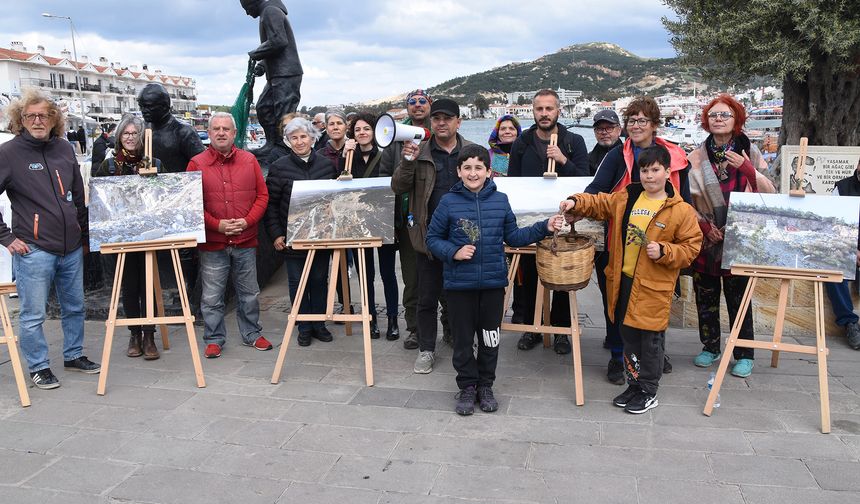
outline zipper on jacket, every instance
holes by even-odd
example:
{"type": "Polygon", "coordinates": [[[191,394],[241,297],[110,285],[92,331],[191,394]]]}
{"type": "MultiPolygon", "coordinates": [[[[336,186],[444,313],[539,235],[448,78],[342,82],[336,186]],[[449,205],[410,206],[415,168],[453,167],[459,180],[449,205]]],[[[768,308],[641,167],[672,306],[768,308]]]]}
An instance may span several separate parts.
{"type": "Polygon", "coordinates": [[[39,218],[39,214],[35,212],[34,217],[34,222],[33,229],[34,239],[38,241],[38,236],[39,218]]]}
{"type": "MultiPolygon", "coordinates": [[[[63,222],[63,255],[65,255],[69,252],[68,248],[67,239],[66,218],[65,214],[60,198],[55,198],[58,205],[63,222]]],[[[50,170],[45,154],[46,144],[42,148],[42,154],[44,163],[47,170],[50,170]]],[[[56,191],[57,187],[54,187],[53,180],[48,172],[48,176],[51,183],[52,187],[56,191]]],[[[77,207],[75,207],[76,211],[77,213],[77,207]]]]}
{"type": "MultiPolygon", "coordinates": [[[[483,247],[481,247],[478,262],[479,271],[478,284],[479,289],[483,288],[483,274],[482,270],[483,262],[483,247]]],[[[477,211],[478,225],[479,232],[484,229],[481,222],[481,214],[479,193],[475,193],[477,211]]],[[[478,239],[479,241],[481,237],[479,233],[478,239]]],[[[476,246],[477,248],[477,241],[476,246]]]]}

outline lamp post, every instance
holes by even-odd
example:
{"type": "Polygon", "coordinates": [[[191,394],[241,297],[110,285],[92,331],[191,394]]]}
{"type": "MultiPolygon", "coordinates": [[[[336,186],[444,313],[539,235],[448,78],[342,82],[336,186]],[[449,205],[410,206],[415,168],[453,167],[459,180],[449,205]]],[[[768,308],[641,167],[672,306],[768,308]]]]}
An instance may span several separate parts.
{"type": "Polygon", "coordinates": [[[82,92],[80,72],[77,63],[78,58],[77,57],[73,22],[71,16],[62,16],[54,15],[46,12],[41,14],[44,17],[49,18],[64,19],[69,21],[73,48],[73,56],[74,60],[73,64],[76,74],[77,87],[82,125],[86,131],[85,120],[85,110],[82,92]]]}

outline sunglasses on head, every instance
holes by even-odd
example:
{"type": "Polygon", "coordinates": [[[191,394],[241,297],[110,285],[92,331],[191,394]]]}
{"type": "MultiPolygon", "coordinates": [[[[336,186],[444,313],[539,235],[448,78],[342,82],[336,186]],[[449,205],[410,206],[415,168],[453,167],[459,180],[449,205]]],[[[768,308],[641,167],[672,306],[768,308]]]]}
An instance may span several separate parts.
{"type": "Polygon", "coordinates": [[[420,98],[411,98],[407,100],[408,105],[413,106],[417,104],[424,105],[428,103],[427,99],[423,97],[418,97],[420,98]]]}

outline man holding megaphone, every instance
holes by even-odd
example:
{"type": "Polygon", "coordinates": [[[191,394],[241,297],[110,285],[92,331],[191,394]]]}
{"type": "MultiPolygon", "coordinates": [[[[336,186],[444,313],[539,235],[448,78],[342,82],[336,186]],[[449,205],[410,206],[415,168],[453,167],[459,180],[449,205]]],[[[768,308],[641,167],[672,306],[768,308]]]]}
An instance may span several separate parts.
{"type": "Polygon", "coordinates": [[[442,292],[442,262],[433,258],[425,243],[427,227],[435,209],[441,199],[459,179],[457,175],[457,158],[462,147],[472,143],[462,137],[458,132],[461,123],[458,103],[445,98],[433,101],[430,110],[432,134],[429,140],[417,145],[411,142],[405,142],[402,147],[400,161],[392,176],[391,187],[396,194],[408,193],[409,203],[406,225],[407,233],[416,252],[416,265],[418,281],[417,327],[418,331],[419,353],[413,369],[415,373],[426,374],[431,372],[435,361],[435,349],[437,333],[437,308],[442,292]]]}
{"type": "MultiPolygon", "coordinates": [[[[395,224],[403,283],[402,301],[405,311],[407,334],[403,341],[404,348],[410,350],[418,349],[417,322],[418,284],[416,266],[416,254],[410,240],[406,223],[409,212],[409,200],[407,194],[397,194],[395,224]]],[[[421,128],[425,130],[425,139],[429,137],[430,113],[432,98],[424,89],[417,89],[407,94],[405,106],[408,116],[401,125],[421,128]]],[[[380,176],[392,176],[402,156],[403,141],[413,141],[413,137],[400,141],[391,141],[390,145],[384,148],[379,171],[380,176]]],[[[447,307],[443,297],[441,301],[442,309],[443,340],[450,341],[450,332],[447,317],[447,307]]],[[[376,135],[377,140],[388,132],[381,132],[376,135]]]]}

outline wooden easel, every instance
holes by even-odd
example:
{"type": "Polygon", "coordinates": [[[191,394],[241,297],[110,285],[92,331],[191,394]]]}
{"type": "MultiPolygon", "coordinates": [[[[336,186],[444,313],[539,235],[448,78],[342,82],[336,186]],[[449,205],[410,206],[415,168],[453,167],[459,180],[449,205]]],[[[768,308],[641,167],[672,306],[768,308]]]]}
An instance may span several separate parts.
{"type": "MultiPolygon", "coordinates": [[[[337,180],[342,181],[350,181],[354,179],[351,173],[351,170],[353,163],[355,149],[346,151],[345,156],[345,168],[343,172],[338,176],[337,180]]],[[[355,148],[358,148],[357,144],[355,148]]]]}
{"type": "MultiPolygon", "coordinates": [[[[547,171],[543,175],[544,178],[557,178],[558,176],[556,169],[556,161],[552,158],[548,158],[548,164],[547,171]]],[[[557,146],[558,140],[558,135],[554,132],[550,137],[550,146],[557,146]]]]}
{"type": "MultiPolygon", "coordinates": [[[[584,394],[582,382],[582,371],[580,337],[580,327],[578,321],[578,309],[576,291],[568,291],[571,323],[570,327],[557,327],[549,325],[550,317],[550,291],[543,286],[542,282],[538,278],[533,324],[525,324],[503,323],[499,326],[501,330],[535,332],[544,334],[543,343],[545,348],[550,346],[550,334],[570,336],[572,345],[572,353],[575,387],[575,395],[576,403],[579,407],[584,404],[584,394]]],[[[504,301],[505,312],[507,310],[522,255],[536,255],[536,246],[517,248],[505,246],[505,252],[512,255],[511,264],[508,274],[508,285],[505,290],[504,301]]]]}
{"type": "MultiPolygon", "coordinates": [[[[800,197],[804,197],[806,193],[803,188],[803,184],[805,175],[805,163],[808,146],[808,137],[801,137],[799,144],[799,148],[797,164],[796,177],[798,185],[797,189],[790,188],[789,193],[790,196],[800,197]]],[[[790,170],[790,166],[785,168],[790,170]]]]}
{"type": "Polygon", "coordinates": [[[113,336],[116,327],[147,324],[160,325],[164,350],[169,349],[166,324],[185,324],[190,349],[198,387],[203,388],[205,384],[193,323],[194,319],[191,309],[179,258],[179,249],[192,248],[197,246],[196,238],[170,239],[108,244],[101,245],[100,252],[104,254],[118,254],[113,288],[110,303],[109,316],[106,322],[106,332],[97,393],[104,396],[109,366],[113,336]],[[146,317],[131,319],[117,319],[126,254],[136,252],[145,252],[146,317]],[[170,252],[183,314],[179,316],[165,316],[164,311],[160,281],[156,264],[156,251],[169,250],[170,252]],[[159,305],[156,317],[155,304],[159,305]]]}
{"type": "Polygon", "coordinates": [[[137,171],[140,176],[147,176],[156,175],[157,171],[157,166],[152,165],[154,159],[152,149],[152,129],[147,127],[144,131],[144,157],[143,159],[145,166],[137,171]]]}
{"type": "Polygon", "coordinates": [[[11,294],[16,292],[16,283],[2,283],[0,286],[0,321],[3,327],[3,334],[0,338],[0,344],[6,343],[9,353],[15,379],[22,407],[27,407],[31,404],[17,346],[17,337],[15,337],[9,315],[6,302],[6,295],[11,294]]]}
{"type": "Polygon", "coordinates": [[[798,269],[768,266],[734,265],[731,269],[732,275],[745,276],[750,278],[745,291],[727,343],[722,355],[717,372],[703,412],[707,416],[711,416],[717,396],[735,347],[769,350],[772,352],[771,367],[777,368],[780,351],[807,354],[817,356],[822,433],[830,433],[830,414],[826,359],[828,352],[825,339],[823,288],[823,282],[837,283],[843,280],[843,274],[837,271],[798,269]],[[781,340],[785,318],[790,280],[805,280],[813,282],[815,303],[816,345],[812,346],[782,343],[781,340]],[[751,305],[752,297],[758,278],[772,278],[781,280],[779,299],[772,341],[745,340],[738,338],[744,318],[751,305]]]}
{"type": "Polygon", "coordinates": [[[295,298],[296,301],[292,305],[283,339],[271,380],[272,385],[279,383],[282,369],[294,327],[298,321],[342,321],[346,323],[346,334],[351,335],[351,322],[362,322],[363,332],[366,385],[370,387],[374,385],[370,332],[371,317],[369,310],[367,287],[366,259],[363,249],[380,247],[383,243],[381,238],[326,240],[321,241],[303,240],[294,240],[291,245],[294,250],[308,250],[295,298]],[[322,314],[300,314],[300,305],[306,289],[309,275],[317,250],[333,250],[332,269],[329,278],[326,312],[322,314]],[[346,267],[346,253],[348,249],[360,250],[357,254],[359,281],[359,288],[361,292],[361,314],[334,314],[335,291],[339,271],[343,289],[343,307],[350,306],[348,279],[346,267]]]}

